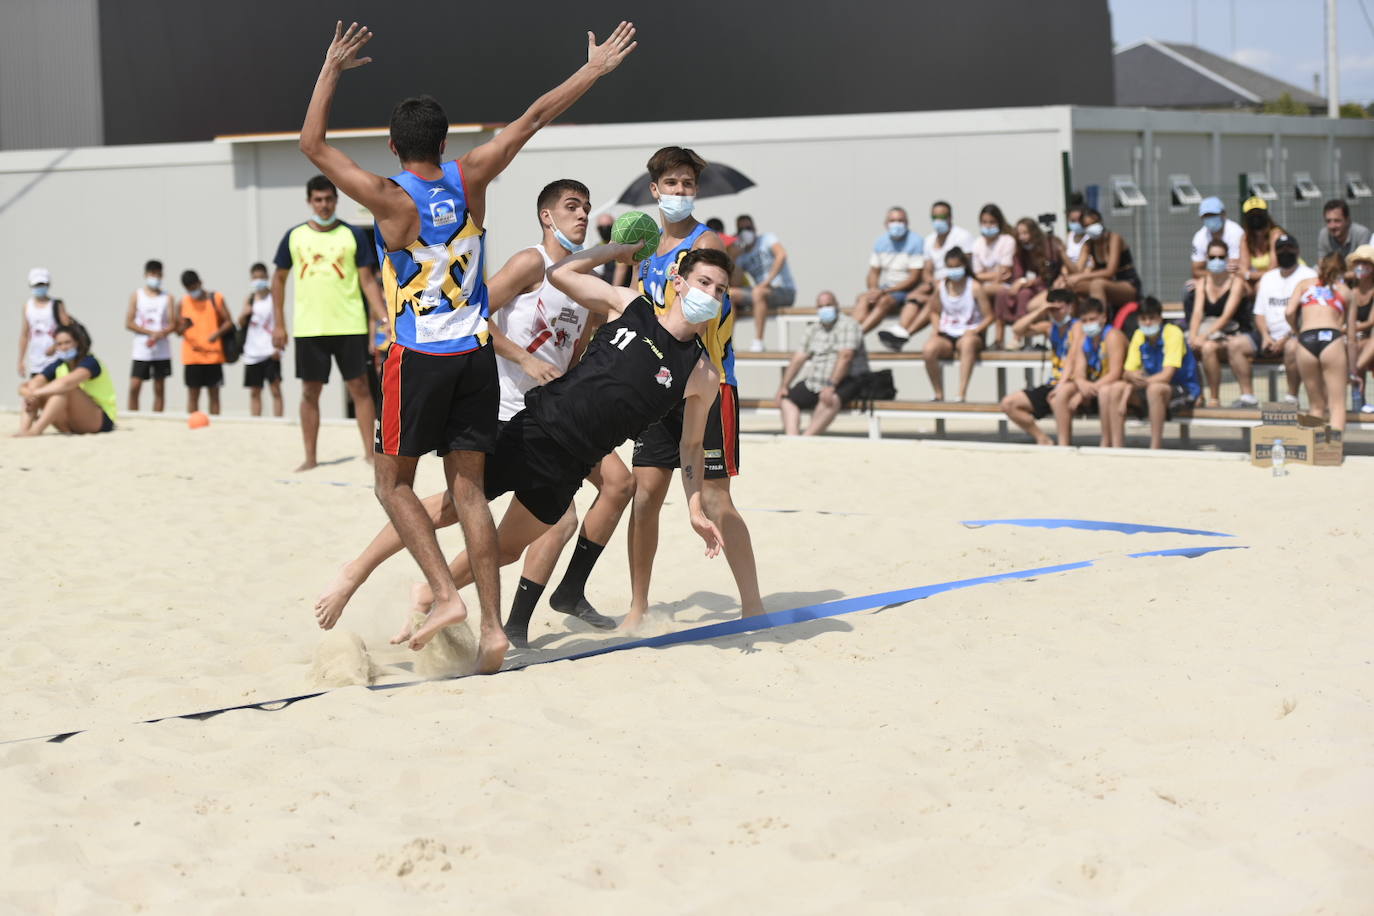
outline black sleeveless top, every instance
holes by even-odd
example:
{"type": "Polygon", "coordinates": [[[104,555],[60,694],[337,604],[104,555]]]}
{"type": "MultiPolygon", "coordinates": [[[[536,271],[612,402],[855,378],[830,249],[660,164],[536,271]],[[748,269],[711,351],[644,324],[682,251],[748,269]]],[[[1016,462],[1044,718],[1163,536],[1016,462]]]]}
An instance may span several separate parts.
{"type": "Polygon", "coordinates": [[[570,372],[546,385],[531,389],[526,396],[526,410],[545,432],[572,455],[589,464],[595,464],[627,440],[637,437],[682,400],[690,375],[704,351],[697,338],[680,342],[659,323],[652,303],[642,296],[631,302],[621,317],[602,326],[591,340],[581,361],[570,372]]]}

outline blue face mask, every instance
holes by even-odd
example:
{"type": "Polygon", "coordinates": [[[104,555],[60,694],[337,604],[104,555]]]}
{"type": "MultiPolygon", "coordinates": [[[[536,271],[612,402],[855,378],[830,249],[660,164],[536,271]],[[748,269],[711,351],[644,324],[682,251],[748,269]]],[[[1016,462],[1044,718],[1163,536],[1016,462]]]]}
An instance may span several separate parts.
{"type": "Polygon", "coordinates": [[[251,282],[252,289],[256,292],[265,292],[269,290],[270,286],[270,282],[265,278],[254,278],[251,282]]]}
{"type": "Polygon", "coordinates": [[[887,223],[887,229],[889,237],[895,240],[899,240],[905,237],[908,232],[908,223],[894,220],[887,223]]]}
{"type": "Polygon", "coordinates": [[[1077,221],[1070,221],[1068,224],[1068,230],[1073,234],[1082,234],[1083,230],[1083,226],[1081,222],[1077,221]]]}
{"type": "Polygon", "coordinates": [[[932,227],[936,235],[944,235],[950,230],[950,224],[948,220],[944,219],[932,218],[932,227]]]}
{"type": "Polygon", "coordinates": [[[1147,337],[1151,337],[1152,338],[1158,336],[1162,330],[1163,326],[1162,324],[1148,325],[1139,324],[1139,330],[1147,337]]]}
{"type": "Polygon", "coordinates": [[[337,222],[337,216],[332,215],[326,219],[316,215],[313,219],[316,224],[326,228],[337,222]]]}
{"type": "Polygon", "coordinates": [[[46,285],[39,285],[31,287],[32,297],[39,299],[44,299],[48,297],[49,291],[49,287],[46,285]]]}
{"type": "Polygon", "coordinates": [[[54,352],[55,357],[61,361],[68,361],[76,358],[78,351],[75,347],[54,352]]]}
{"type": "Polygon", "coordinates": [[[1084,333],[1088,337],[1094,337],[1101,331],[1102,327],[1101,322],[1080,322],[1084,333]]]}
{"type": "Polygon", "coordinates": [[[1224,221],[1223,217],[1216,215],[1210,215],[1203,218],[1202,222],[1205,228],[1210,232],[1215,234],[1221,232],[1224,226],[1224,221]]]}
{"type": "Polygon", "coordinates": [[[818,318],[821,323],[825,325],[833,324],[837,319],[838,312],[836,306],[832,305],[820,306],[817,311],[818,318]]]}
{"type": "Polygon", "coordinates": [[[1210,272],[1219,274],[1227,271],[1227,259],[1223,257],[1212,257],[1207,260],[1207,268],[1210,272]]]}
{"type": "Polygon", "coordinates": [[[963,280],[966,275],[966,269],[962,266],[955,267],[946,267],[946,279],[957,282],[963,280]]]}
{"type": "Polygon", "coordinates": [[[573,242],[554,225],[553,230],[555,237],[559,244],[571,253],[575,253],[583,250],[584,246],[573,242]]]}
{"type": "Polygon", "coordinates": [[[659,197],[659,207],[664,217],[667,222],[678,222],[686,219],[691,216],[694,208],[694,197],[678,195],[670,195],[664,194],[659,197]]]}
{"type": "Polygon", "coordinates": [[[690,323],[696,324],[710,321],[719,315],[721,308],[721,302],[713,298],[703,290],[691,285],[681,299],[684,318],[690,323]]]}
{"type": "Polygon", "coordinates": [[[984,237],[991,238],[1000,234],[1000,227],[995,225],[983,225],[979,227],[981,232],[984,237]]]}

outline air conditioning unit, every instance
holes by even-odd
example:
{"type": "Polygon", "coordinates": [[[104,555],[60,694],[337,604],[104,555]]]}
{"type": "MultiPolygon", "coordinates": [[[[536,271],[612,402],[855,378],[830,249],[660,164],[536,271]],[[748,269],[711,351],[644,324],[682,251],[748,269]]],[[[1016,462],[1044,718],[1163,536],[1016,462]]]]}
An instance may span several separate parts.
{"type": "Polygon", "coordinates": [[[1249,190],[1249,196],[1256,196],[1269,201],[1278,200],[1278,194],[1265,173],[1247,173],[1246,180],[1249,190]]]}
{"type": "Polygon", "coordinates": [[[1346,191],[1347,198],[1354,199],[1361,199],[1374,197],[1374,192],[1358,173],[1347,173],[1345,177],[1346,191]]]}
{"type": "Polygon", "coordinates": [[[1202,195],[1191,180],[1190,176],[1182,174],[1168,176],[1171,189],[1171,209],[1181,210],[1196,206],[1201,203],[1202,195]]]}
{"type": "Polygon", "coordinates": [[[1303,203],[1322,199],[1322,191],[1312,179],[1309,173],[1303,172],[1295,172],[1294,176],[1295,198],[1297,202],[1303,203]]]}
{"type": "Polygon", "coordinates": [[[1148,201],[1132,176],[1111,176],[1110,180],[1113,188],[1113,209],[1124,210],[1148,206],[1148,201]]]}

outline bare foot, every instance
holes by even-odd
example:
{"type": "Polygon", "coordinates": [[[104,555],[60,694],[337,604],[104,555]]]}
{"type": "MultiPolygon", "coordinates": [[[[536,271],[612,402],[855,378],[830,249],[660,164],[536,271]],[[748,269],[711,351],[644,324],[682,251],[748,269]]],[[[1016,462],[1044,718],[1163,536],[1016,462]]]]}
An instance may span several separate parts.
{"type": "MultiPolygon", "coordinates": [[[[423,625],[415,631],[409,642],[409,647],[414,651],[420,650],[443,628],[466,621],[467,610],[464,602],[455,591],[447,601],[435,601],[431,607],[423,625]]],[[[504,634],[501,634],[500,638],[506,646],[504,634]]],[[[502,648],[502,657],[506,649],[502,648]]]]}
{"type": "Polygon", "coordinates": [[[510,647],[510,643],[503,630],[498,627],[489,632],[484,628],[479,639],[476,664],[476,671],[480,674],[493,674],[500,670],[507,652],[510,647]]]}
{"type": "Polygon", "coordinates": [[[361,584],[362,580],[350,574],[349,565],[345,563],[332,583],[318,597],[314,607],[318,624],[321,629],[328,630],[333,628],[354,593],[361,584]]]}
{"type": "Polygon", "coordinates": [[[432,603],[431,593],[427,583],[418,583],[411,587],[410,603],[407,609],[401,630],[389,642],[394,645],[399,645],[409,642],[414,632],[414,621],[417,615],[422,617],[429,615],[432,603]]]}
{"type": "Polygon", "coordinates": [[[645,612],[631,609],[626,616],[616,628],[614,632],[624,634],[634,634],[644,622],[645,612]]]}
{"type": "Polygon", "coordinates": [[[301,472],[313,469],[317,466],[317,462],[312,459],[308,459],[302,462],[295,470],[295,472],[301,472]]]}

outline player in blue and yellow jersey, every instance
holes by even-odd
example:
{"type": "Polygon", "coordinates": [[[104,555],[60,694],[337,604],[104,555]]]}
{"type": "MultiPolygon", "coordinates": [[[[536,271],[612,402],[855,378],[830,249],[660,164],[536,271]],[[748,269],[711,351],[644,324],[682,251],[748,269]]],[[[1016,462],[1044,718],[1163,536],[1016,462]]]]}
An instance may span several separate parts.
{"type": "MultiPolygon", "coordinates": [[[[699,336],[720,378],[720,396],[712,408],[706,429],[704,502],[708,515],[724,533],[725,551],[740,593],[744,616],[763,612],[750,533],[730,494],[730,478],[739,473],[739,411],[732,338],[735,316],[727,295],[719,316],[707,324],[699,336]]],[[[662,313],[670,308],[676,295],[673,281],[682,260],[692,249],[726,249],[720,237],[692,216],[699,177],[708,164],[690,149],[670,145],[655,152],[647,164],[652,192],[659,205],[662,228],[658,251],[638,265],[637,289],[662,313]]],[[[658,517],[675,469],[679,466],[678,444],[681,434],[683,408],[679,407],[636,439],[633,455],[636,488],[629,533],[632,603],[622,628],[634,628],[647,612],[649,583],[658,540],[658,517]]]]}
{"type": "MultiPolygon", "coordinates": [[[[1106,320],[1106,306],[1099,298],[1087,297],[1079,307],[1078,319],[1071,330],[1067,365],[1064,370],[1064,377],[1051,400],[1056,420],[1059,445],[1072,446],[1072,424],[1074,416],[1081,410],[1100,413],[1100,398],[1109,387],[1122,378],[1126,358],[1127,342],[1125,335],[1106,320]]],[[[1099,446],[1109,447],[1108,423],[1102,422],[1099,446]]]]}
{"type": "Polygon", "coordinates": [[[1163,320],[1161,303],[1155,297],[1146,297],[1137,311],[1138,327],[1130,341],[1125,355],[1123,377],[1105,388],[1099,396],[1105,440],[1110,447],[1125,447],[1124,429],[1127,410],[1133,400],[1147,409],[1151,426],[1151,449],[1163,448],[1163,427],[1173,410],[1194,405],[1201,395],[1201,374],[1184,332],[1178,325],[1163,320]]]}
{"type": "Polygon", "coordinates": [[[1041,384],[1008,394],[1001,401],[1001,409],[1017,426],[1033,438],[1037,445],[1054,445],[1053,440],[1041,430],[1036,421],[1052,414],[1052,398],[1069,366],[1070,337],[1075,321],[1074,310],[1076,295],[1067,288],[1050,290],[1038,307],[1032,309],[1014,323],[1012,334],[1022,340],[1038,334],[1047,336],[1049,344],[1050,375],[1041,384]]]}
{"type": "Polygon", "coordinates": [[[454,161],[441,163],[449,122],[438,102],[427,96],[402,100],[392,113],[389,146],[403,170],[389,179],[367,171],[324,139],[329,113],[341,73],[372,61],[356,56],[373,34],[354,22],[346,31],[339,22],[314,90],[301,133],[300,149],[335,185],[374,214],[391,332],[382,373],[382,401],[376,436],[375,491],[400,537],[421,568],[435,598],[430,610],[452,624],[466,618],[466,610],[442,555],[430,519],[412,488],[419,456],[432,450],[444,458],[446,482],[466,543],[481,608],[477,668],[485,674],[499,669],[510,644],[501,629],[496,531],[484,494],[485,456],[495,448],[499,389],[495,359],[487,328],[488,300],[484,276],[485,190],[536,132],[563,112],[635,48],[633,25],[623,21],[600,46],[588,32],[588,62],[493,138],[454,161]]]}

